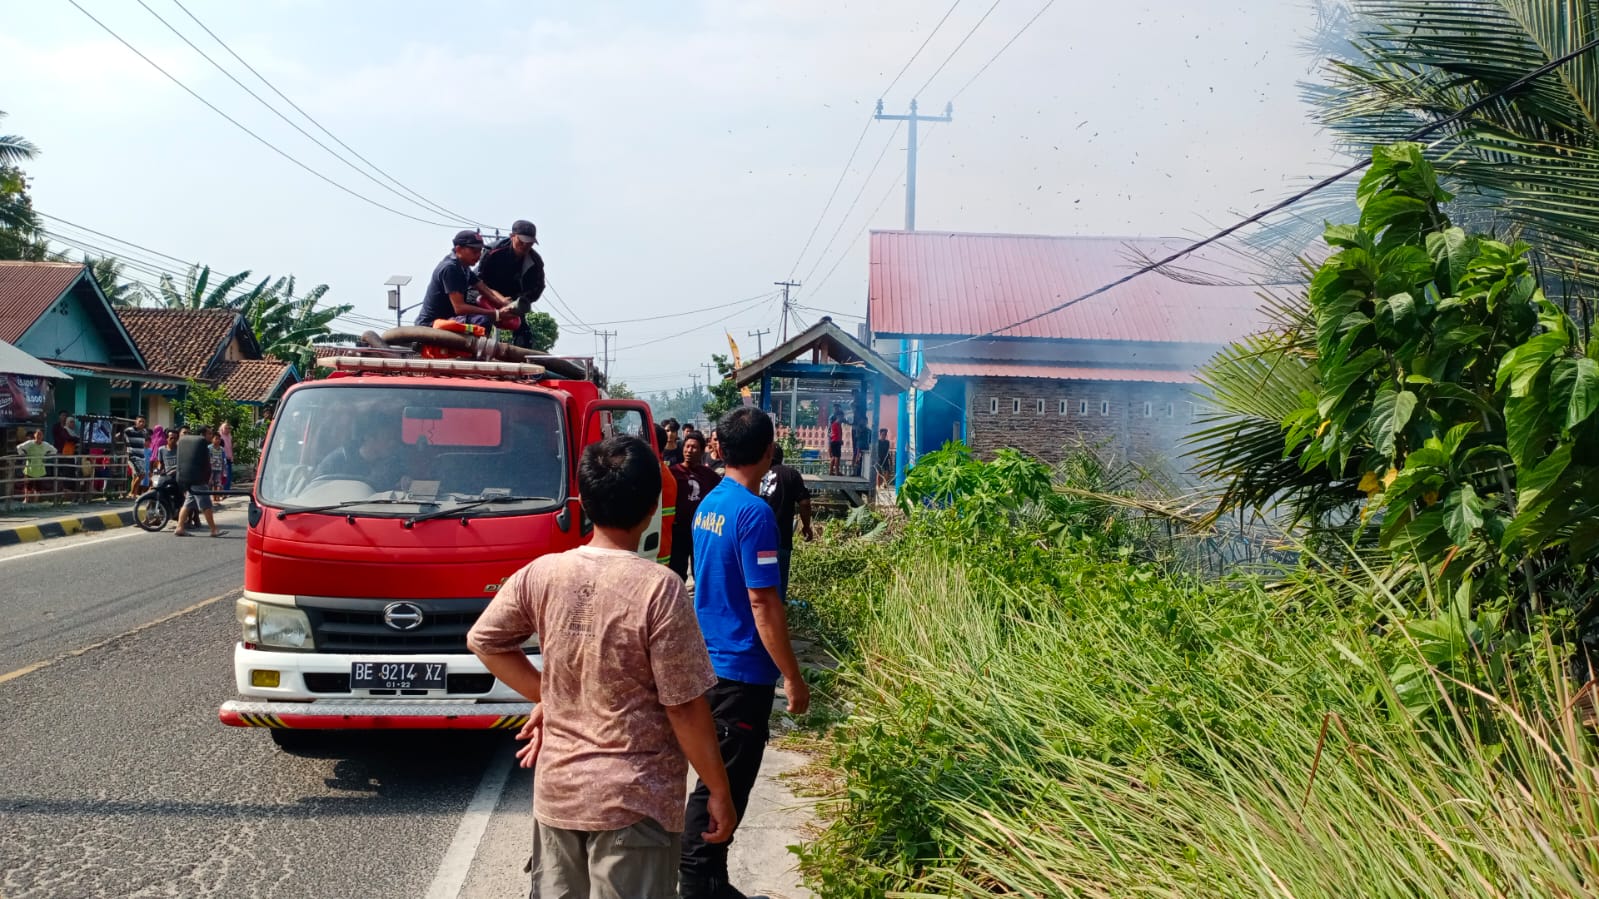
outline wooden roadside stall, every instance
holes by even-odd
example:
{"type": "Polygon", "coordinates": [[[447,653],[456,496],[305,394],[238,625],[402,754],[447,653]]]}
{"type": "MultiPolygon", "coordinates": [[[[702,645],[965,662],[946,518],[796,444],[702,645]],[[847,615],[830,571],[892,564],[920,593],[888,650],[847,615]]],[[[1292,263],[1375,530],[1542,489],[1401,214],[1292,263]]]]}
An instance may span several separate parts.
{"type": "MultiPolygon", "coordinates": [[[[842,411],[845,454],[849,462],[835,475],[828,472],[825,455],[819,464],[802,464],[802,460],[784,460],[802,472],[811,491],[841,494],[852,506],[870,501],[875,494],[875,461],[873,452],[881,422],[880,396],[902,393],[913,387],[910,378],[826,316],[814,325],[736,370],[734,376],[737,386],[754,388],[761,409],[773,413],[775,403],[783,405],[785,414],[778,416],[779,432],[791,425],[800,403],[810,401],[820,409],[842,411]],[[857,428],[865,428],[864,451],[857,466],[854,459],[863,439],[856,436],[857,428]]],[[[819,422],[826,427],[825,413],[819,422]]]]}

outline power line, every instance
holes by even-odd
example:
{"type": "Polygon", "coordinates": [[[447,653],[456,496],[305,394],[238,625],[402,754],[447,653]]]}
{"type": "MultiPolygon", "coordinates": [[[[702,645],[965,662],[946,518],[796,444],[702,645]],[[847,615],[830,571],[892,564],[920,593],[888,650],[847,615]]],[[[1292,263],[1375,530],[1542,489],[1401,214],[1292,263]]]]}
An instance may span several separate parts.
{"type": "Polygon", "coordinates": [[[66,220],[46,213],[35,210],[36,215],[102,238],[137,249],[154,256],[163,258],[186,266],[194,264],[190,261],[156,251],[66,220]]]}
{"type": "Polygon", "coordinates": [[[139,50],[74,0],[67,1],[108,34],[195,99],[267,148],[291,163],[333,187],[372,206],[413,221],[435,227],[449,228],[450,224],[424,219],[399,210],[359,193],[319,172],[275,145],[233,118],[189,87],[139,50]]]}
{"type": "Polygon", "coordinates": [[[591,325],[598,326],[639,323],[659,320],[723,309],[751,301],[768,298],[776,294],[776,290],[734,301],[732,303],[722,302],[710,306],[659,315],[640,318],[592,322],[591,325]]]}
{"type": "MultiPolygon", "coordinates": [[[[442,214],[455,218],[462,218],[445,210],[432,208],[409,197],[392,187],[385,184],[329,147],[256,93],[142,0],[134,0],[165,27],[237,86],[285,123],[356,173],[404,201],[420,207],[429,214],[442,214]]],[[[462,219],[470,223],[470,219],[462,219]]]]}
{"type": "MultiPolygon", "coordinates": [[[[834,263],[820,281],[812,285],[811,292],[818,293],[848,257],[848,248],[855,243],[870,226],[872,221],[893,193],[898,183],[891,183],[861,227],[847,242],[834,263]]],[[[920,137],[919,148],[924,148],[935,132],[931,129],[920,137]]]]}
{"type": "Polygon", "coordinates": [[[1054,4],[1055,0],[1047,0],[1034,16],[999,49],[970,79],[951,95],[950,102],[956,99],[992,65],[1019,38],[1054,4]]]}
{"type": "Polygon", "coordinates": [[[808,283],[828,253],[847,220],[849,215],[859,202],[860,198],[898,134],[901,126],[897,121],[895,126],[866,177],[862,182],[861,187],[843,214],[838,225],[826,244],[820,252],[815,263],[802,280],[808,283]]]}
{"type": "Polygon", "coordinates": [[[942,27],[962,0],[955,0],[932,30],[886,88],[879,93],[878,97],[885,97],[889,93],[942,27]]]}
{"type": "Polygon", "coordinates": [[[853,147],[849,156],[823,207],[805,242],[791,267],[790,278],[797,272],[798,268],[822,223],[831,207],[832,203],[848,174],[851,165],[871,126],[873,120],[869,115],[865,124],[853,147]]]}
{"type": "MultiPolygon", "coordinates": [[[[808,249],[831,207],[875,118],[869,116],[866,121],[829,195],[800,252],[796,257],[789,274],[791,280],[796,273],[808,249]]],[[[941,29],[961,0],[955,0],[943,16],[885,89],[878,94],[879,97],[885,96],[897,83],[933,38],[941,29]]]]}
{"type": "Polygon", "coordinates": [[[553,285],[547,281],[545,286],[551,295],[552,302],[571,320],[571,327],[579,333],[584,333],[595,334],[597,329],[584,323],[581,319],[565,302],[553,285]]]}
{"type": "Polygon", "coordinates": [[[234,58],[287,104],[341,147],[398,187],[410,194],[423,204],[444,215],[470,223],[482,225],[473,219],[450,210],[422,195],[404,184],[348,145],[287,96],[243,58],[178,0],[171,1],[234,58]]]}
{"type": "MultiPolygon", "coordinates": [[[[1042,311],[981,334],[971,335],[918,350],[924,355],[928,352],[998,335],[1030,323],[1107,292],[1146,274],[1160,269],[1297,203],[1317,192],[1370,165],[1373,159],[1368,157],[1314,183],[1305,189],[1232,224],[1205,238],[1190,244],[1161,259],[1142,266],[1117,279],[1042,311]]],[[[1420,128],[1403,137],[1400,141],[1418,141],[1473,113],[1582,54],[1599,46],[1598,38],[1537,68],[1508,85],[1491,92],[1445,118],[1420,128]]]]}
{"type": "MultiPolygon", "coordinates": [[[[714,323],[707,323],[699,324],[676,333],[652,339],[639,343],[628,345],[626,349],[633,350],[678,338],[703,329],[714,323]]],[[[726,316],[723,323],[735,316],[747,312],[754,303],[750,303],[741,308],[730,308],[726,310],[726,316]]],[[[619,345],[618,349],[624,348],[619,345]]]]}
{"type": "Polygon", "coordinates": [[[936,78],[962,48],[1000,3],[1003,0],[994,0],[994,2],[977,22],[973,26],[917,92],[913,95],[913,99],[922,95],[936,78]]]}

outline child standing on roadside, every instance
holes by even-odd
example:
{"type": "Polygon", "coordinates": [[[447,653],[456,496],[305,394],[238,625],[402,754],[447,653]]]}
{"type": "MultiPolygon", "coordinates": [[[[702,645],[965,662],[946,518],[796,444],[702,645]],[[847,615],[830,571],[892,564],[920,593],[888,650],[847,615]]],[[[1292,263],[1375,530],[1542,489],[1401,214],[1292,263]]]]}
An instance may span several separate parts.
{"type": "Polygon", "coordinates": [[[706,693],[718,681],[682,583],[669,569],[636,555],[641,537],[650,524],[661,489],[661,464],[647,442],[621,435],[586,448],[579,469],[579,491],[584,510],[596,529],[589,545],[537,559],[510,577],[469,633],[468,645],[496,677],[538,705],[522,735],[531,742],[517,753],[524,767],[534,767],[534,846],[530,864],[533,897],[675,897],[685,804],[687,761],[709,789],[709,821],[701,840],[719,844],[730,839],[737,820],[706,693]],[[542,674],[532,666],[522,647],[536,633],[544,662],[542,674]]]}

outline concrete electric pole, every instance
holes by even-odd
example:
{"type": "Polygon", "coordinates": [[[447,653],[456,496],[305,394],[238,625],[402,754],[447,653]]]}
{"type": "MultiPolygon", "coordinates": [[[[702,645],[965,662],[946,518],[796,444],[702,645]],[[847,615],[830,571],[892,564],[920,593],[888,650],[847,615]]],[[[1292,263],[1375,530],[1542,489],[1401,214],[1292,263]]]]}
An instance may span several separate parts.
{"type": "Polygon", "coordinates": [[[917,111],[917,102],[913,99],[910,104],[910,111],[908,115],[887,115],[883,113],[883,102],[880,98],[877,104],[875,119],[887,121],[904,121],[909,123],[908,133],[905,231],[915,231],[916,166],[917,162],[918,122],[948,123],[952,121],[952,103],[947,103],[943,116],[930,116],[920,115],[917,111]]]}
{"type": "Polygon", "coordinates": [[[783,288],[781,327],[781,342],[787,343],[788,338],[788,326],[790,306],[790,289],[801,287],[800,282],[786,281],[780,281],[773,284],[783,288]]]}
{"type": "Polygon", "coordinates": [[[618,334],[615,330],[606,331],[599,330],[594,333],[602,339],[602,343],[601,364],[607,387],[609,387],[609,340],[618,334]]]}
{"type": "Polygon", "coordinates": [[[762,340],[763,336],[770,333],[771,329],[768,328],[759,330],[747,331],[747,336],[751,336],[757,338],[758,357],[764,355],[763,343],[762,340]]]}

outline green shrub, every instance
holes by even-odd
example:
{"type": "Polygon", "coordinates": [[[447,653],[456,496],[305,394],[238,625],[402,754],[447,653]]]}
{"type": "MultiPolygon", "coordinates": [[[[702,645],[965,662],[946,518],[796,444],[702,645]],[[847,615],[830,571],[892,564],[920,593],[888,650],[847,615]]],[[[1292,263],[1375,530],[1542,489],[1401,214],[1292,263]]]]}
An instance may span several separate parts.
{"type": "Polygon", "coordinates": [[[1377,610],[1350,605],[1345,590],[1301,591],[1292,605],[1247,581],[1221,587],[1154,573],[1143,565],[1064,557],[1071,591],[1013,587],[996,598],[992,578],[949,564],[905,565],[869,607],[842,677],[855,713],[837,732],[835,761],[846,781],[825,834],[800,852],[811,886],[825,896],[939,895],[1442,896],[1591,896],[1599,879],[1599,852],[1591,838],[1599,812],[1599,775],[1588,733],[1576,722],[1558,665],[1548,651],[1516,692],[1463,691],[1417,642],[1407,658],[1400,629],[1374,642],[1367,625],[1377,610]],[[1388,669],[1401,660],[1415,664],[1438,716],[1416,717],[1388,669]],[[1564,712],[1547,719],[1530,710],[1540,707],[1564,712]]]}

